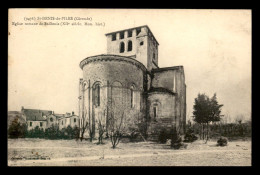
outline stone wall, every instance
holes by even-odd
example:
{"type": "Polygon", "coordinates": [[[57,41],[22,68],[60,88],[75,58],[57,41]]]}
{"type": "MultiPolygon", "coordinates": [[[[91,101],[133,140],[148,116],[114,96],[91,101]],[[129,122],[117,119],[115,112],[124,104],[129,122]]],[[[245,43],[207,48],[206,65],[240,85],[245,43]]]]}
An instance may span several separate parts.
{"type": "Polygon", "coordinates": [[[180,132],[184,134],[186,119],[186,91],[185,78],[184,71],[182,66],[177,66],[173,67],[163,68],[158,69],[154,69],[152,72],[153,76],[152,83],[152,87],[159,88],[165,88],[173,92],[174,94],[174,115],[172,116],[176,117],[176,126],[181,128],[180,132]]]}
{"type": "Polygon", "coordinates": [[[81,110],[80,115],[81,125],[83,120],[82,117],[83,113],[86,119],[85,121],[90,119],[91,125],[95,125],[95,130],[97,129],[97,125],[96,120],[101,117],[106,118],[108,113],[108,108],[112,109],[111,103],[109,102],[115,103],[116,108],[113,109],[124,111],[131,110],[136,112],[132,113],[143,113],[143,108],[146,108],[146,106],[142,104],[145,102],[143,94],[144,90],[144,78],[146,75],[146,70],[144,66],[140,63],[130,58],[117,56],[104,55],[102,56],[98,56],[97,60],[82,66],[83,70],[83,79],[81,82],[80,102],[79,100],[81,110]],[[94,88],[97,83],[100,85],[100,102],[99,107],[93,103],[94,95],[94,88]],[[132,97],[132,106],[131,103],[131,88],[133,92],[132,97]],[[110,59],[108,60],[101,60],[104,59],[110,59]]]}
{"type": "Polygon", "coordinates": [[[58,122],[56,116],[52,115],[50,115],[46,117],[46,127],[48,128],[52,126],[53,125],[58,124],[58,122]],[[51,120],[52,118],[52,122],[51,120]]]}
{"type": "Polygon", "coordinates": [[[47,122],[45,121],[27,121],[28,130],[34,129],[34,128],[38,126],[41,130],[41,128],[44,130],[47,128],[47,126],[46,128],[47,122]],[[42,126],[40,126],[41,124],[39,123],[42,123],[42,126]],[[32,125],[30,125],[31,122],[32,125]]]}
{"type": "Polygon", "coordinates": [[[107,35],[107,54],[112,54],[125,56],[129,56],[141,62],[148,70],[149,71],[153,68],[158,68],[154,65],[153,65],[152,61],[154,61],[157,66],[158,64],[158,44],[151,32],[148,28],[147,26],[142,26],[139,28],[128,29],[126,30],[117,32],[110,34],[107,35]],[[120,52],[120,47],[121,43],[124,43],[124,48],[125,46],[124,52],[120,52]],[[132,50],[128,51],[129,40],[130,41],[132,42],[132,50]],[[132,36],[128,38],[128,32],[132,30],[132,36]],[[124,38],[120,40],[120,33],[124,33],[124,38]],[[112,40],[112,35],[116,35],[116,40],[112,40]],[[136,34],[138,29],[140,29],[140,33],[136,34]],[[154,59],[153,57],[154,54],[154,59]]]}
{"type": "Polygon", "coordinates": [[[149,111],[149,115],[153,121],[154,120],[155,120],[163,118],[174,118],[176,114],[174,113],[176,112],[175,107],[175,96],[171,94],[162,92],[152,92],[154,93],[149,93],[148,100],[149,111]],[[154,117],[153,108],[156,104],[157,110],[157,115],[158,116],[154,117]]]}

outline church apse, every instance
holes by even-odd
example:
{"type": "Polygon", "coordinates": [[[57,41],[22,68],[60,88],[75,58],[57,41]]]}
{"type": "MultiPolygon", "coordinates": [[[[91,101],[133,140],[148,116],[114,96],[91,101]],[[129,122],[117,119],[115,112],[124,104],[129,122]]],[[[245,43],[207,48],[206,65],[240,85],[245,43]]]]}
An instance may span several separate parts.
{"type": "Polygon", "coordinates": [[[158,48],[159,44],[147,25],[113,32],[106,34],[107,40],[107,54],[103,54],[94,56],[87,57],[80,62],[80,67],[83,72],[83,78],[80,79],[80,84],[79,115],[81,118],[85,117],[92,124],[94,131],[97,128],[95,123],[96,117],[102,115],[107,122],[109,115],[109,108],[119,112],[120,110],[133,111],[127,113],[127,117],[133,117],[132,114],[143,116],[146,122],[151,122],[153,126],[160,125],[163,127],[170,128],[173,126],[181,126],[180,121],[186,121],[186,89],[183,66],[179,66],[164,68],[159,68],[158,63],[158,48]]]}

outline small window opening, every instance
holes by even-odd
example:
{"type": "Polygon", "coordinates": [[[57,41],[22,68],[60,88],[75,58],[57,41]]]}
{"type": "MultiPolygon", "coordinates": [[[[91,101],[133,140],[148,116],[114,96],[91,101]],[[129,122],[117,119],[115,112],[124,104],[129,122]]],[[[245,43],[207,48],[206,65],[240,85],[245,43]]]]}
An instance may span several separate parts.
{"type": "Polygon", "coordinates": [[[114,34],[112,34],[112,41],[115,41],[116,39],[116,33],[114,34]]]}
{"type": "Polygon", "coordinates": [[[133,88],[130,89],[131,93],[130,91],[131,97],[131,108],[133,108],[133,97],[134,95],[133,88]]]}
{"type": "Polygon", "coordinates": [[[157,117],[157,108],[155,107],[153,107],[154,117],[155,120],[157,117]]]}
{"type": "Polygon", "coordinates": [[[143,45],[144,44],[143,40],[141,43],[140,41],[140,45],[143,45]]]}
{"type": "Polygon", "coordinates": [[[129,31],[128,32],[128,37],[132,37],[132,30],[131,30],[129,31]]]}
{"type": "Polygon", "coordinates": [[[96,92],[95,96],[96,94],[96,106],[100,106],[100,86],[98,83],[96,86],[95,92],[96,92]]]}
{"type": "Polygon", "coordinates": [[[136,31],[136,35],[139,35],[140,31],[141,33],[141,28],[137,28],[136,31]]]}
{"type": "Polygon", "coordinates": [[[120,39],[123,39],[124,37],[124,32],[120,32],[120,39]]]}
{"type": "Polygon", "coordinates": [[[40,122],[40,126],[41,128],[43,124],[41,123],[43,122],[40,122]]]}
{"type": "Polygon", "coordinates": [[[74,123],[76,123],[76,118],[74,118],[74,123]]]}
{"type": "Polygon", "coordinates": [[[30,126],[32,126],[32,122],[30,122],[30,126]]]}

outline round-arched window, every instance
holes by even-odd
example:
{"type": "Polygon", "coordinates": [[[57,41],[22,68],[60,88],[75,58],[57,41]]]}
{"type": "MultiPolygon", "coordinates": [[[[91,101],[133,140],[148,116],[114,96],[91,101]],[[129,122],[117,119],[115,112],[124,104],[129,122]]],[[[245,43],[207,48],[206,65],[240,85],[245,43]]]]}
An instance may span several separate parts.
{"type": "Polygon", "coordinates": [[[50,121],[53,122],[53,118],[50,118],[50,121]]]}
{"type": "Polygon", "coordinates": [[[120,45],[120,53],[123,53],[125,50],[125,46],[124,42],[121,42],[120,45]]]}
{"type": "Polygon", "coordinates": [[[93,88],[93,92],[94,98],[93,99],[93,103],[96,107],[100,106],[100,84],[98,83],[96,84],[95,84],[93,88]]]}
{"type": "Polygon", "coordinates": [[[132,51],[132,41],[128,41],[128,51],[132,51]]]}
{"type": "Polygon", "coordinates": [[[135,107],[134,106],[134,87],[133,84],[130,88],[130,99],[131,101],[130,100],[131,108],[135,107]]]}

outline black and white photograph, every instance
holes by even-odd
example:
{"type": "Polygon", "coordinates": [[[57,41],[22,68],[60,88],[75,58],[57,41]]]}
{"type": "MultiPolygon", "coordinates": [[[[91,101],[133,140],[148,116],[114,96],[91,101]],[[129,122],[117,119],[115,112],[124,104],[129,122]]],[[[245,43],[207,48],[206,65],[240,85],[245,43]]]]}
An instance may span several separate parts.
{"type": "Polygon", "coordinates": [[[248,9],[137,9],[37,8],[9,8],[8,13],[8,87],[7,165],[13,167],[52,166],[164,166],[252,166],[252,124],[251,105],[252,63],[252,11],[248,9]]]}

